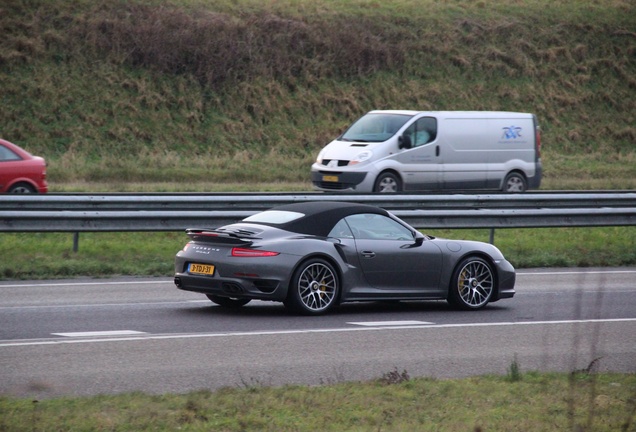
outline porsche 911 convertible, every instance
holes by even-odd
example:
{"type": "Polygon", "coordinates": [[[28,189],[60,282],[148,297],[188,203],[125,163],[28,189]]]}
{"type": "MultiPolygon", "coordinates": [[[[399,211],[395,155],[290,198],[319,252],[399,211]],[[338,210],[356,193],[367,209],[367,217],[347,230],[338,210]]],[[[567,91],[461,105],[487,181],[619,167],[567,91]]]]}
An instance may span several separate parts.
{"type": "Polygon", "coordinates": [[[515,270],[495,246],[483,242],[447,240],[424,235],[387,211],[370,205],[338,202],[307,202],[279,206],[250,216],[240,222],[213,229],[186,229],[190,240],[176,256],[174,282],[179,289],[205,294],[214,303],[229,308],[243,306],[253,299],[276,301],[301,314],[314,315],[324,313],[343,302],[421,300],[444,299],[457,308],[468,310],[481,309],[489,303],[514,296],[515,270]]]}

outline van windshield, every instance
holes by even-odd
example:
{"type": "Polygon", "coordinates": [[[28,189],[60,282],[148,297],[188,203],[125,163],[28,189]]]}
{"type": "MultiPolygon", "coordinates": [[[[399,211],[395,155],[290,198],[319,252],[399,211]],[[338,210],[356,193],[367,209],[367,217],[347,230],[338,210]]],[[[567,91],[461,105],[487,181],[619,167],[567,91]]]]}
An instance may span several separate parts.
{"type": "Polygon", "coordinates": [[[412,116],[408,115],[398,114],[369,113],[358,120],[341,136],[340,140],[344,141],[367,142],[382,142],[387,140],[393,136],[412,116]]]}

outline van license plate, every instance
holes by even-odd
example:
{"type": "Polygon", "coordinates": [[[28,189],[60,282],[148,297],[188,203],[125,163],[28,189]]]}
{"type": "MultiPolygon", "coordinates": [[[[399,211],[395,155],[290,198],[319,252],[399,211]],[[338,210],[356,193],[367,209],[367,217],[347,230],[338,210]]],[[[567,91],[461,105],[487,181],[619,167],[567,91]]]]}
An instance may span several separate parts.
{"type": "Polygon", "coordinates": [[[188,268],[188,272],[194,274],[213,275],[215,270],[215,266],[213,265],[201,264],[191,263],[188,268]]]}
{"type": "Polygon", "coordinates": [[[323,175],[322,180],[325,182],[337,182],[339,181],[338,176],[323,175]]]}

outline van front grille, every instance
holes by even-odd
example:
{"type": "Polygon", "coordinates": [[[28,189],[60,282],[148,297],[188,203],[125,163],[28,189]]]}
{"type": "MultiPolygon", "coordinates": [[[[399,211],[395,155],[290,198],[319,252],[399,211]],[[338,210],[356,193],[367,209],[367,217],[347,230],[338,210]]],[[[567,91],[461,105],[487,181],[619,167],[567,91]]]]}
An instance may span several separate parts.
{"type": "MultiPolygon", "coordinates": [[[[337,160],[337,166],[340,167],[344,166],[348,166],[348,165],[350,161],[348,160],[337,160]]],[[[333,160],[325,159],[322,161],[322,165],[327,166],[328,166],[331,161],[333,160]]]]}
{"type": "Polygon", "coordinates": [[[325,189],[336,190],[342,190],[347,189],[355,185],[345,183],[335,182],[314,182],[314,185],[321,188],[325,189]]]}

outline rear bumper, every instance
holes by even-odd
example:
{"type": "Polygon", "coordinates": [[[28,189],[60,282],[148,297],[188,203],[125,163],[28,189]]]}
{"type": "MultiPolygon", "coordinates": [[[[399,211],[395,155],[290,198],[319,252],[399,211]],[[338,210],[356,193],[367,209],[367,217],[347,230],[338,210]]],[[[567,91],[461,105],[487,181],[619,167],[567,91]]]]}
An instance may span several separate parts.
{"type": "Polygon", "coordinates": [[[224,297],[257,299],[266,300],[281,301],[285,299],[286,292],[283,292],[281,281],[268,279],[226,278],[213,277],[193,275],[186,273],[176,273],[174,277],[174,282],[177,287],[182,290],[224,297]]]}
{"type": "Polygon", "coordinates": [[[528,189],[539,189],[540,187],[541,182],[542,178],[542,164],[540,160],[535,164],[535,174],[533,177],[529,177],[528,180],[528,189]]]}

